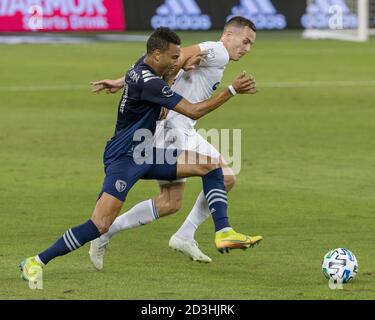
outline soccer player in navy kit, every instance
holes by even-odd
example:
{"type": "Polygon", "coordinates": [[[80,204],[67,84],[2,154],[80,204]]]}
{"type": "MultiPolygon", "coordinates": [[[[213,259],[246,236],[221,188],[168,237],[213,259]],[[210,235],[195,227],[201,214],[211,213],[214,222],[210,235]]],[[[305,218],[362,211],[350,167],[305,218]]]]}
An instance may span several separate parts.
{"type": "MultiPolygon", "coordinates": [[[[201,155],[193,151],[176,151],[172,154],[167,150],[153,148],[153,136],[162,108],[165,107],[185,115],[193,119],[197,119],[214,110],[231,98],[234,93],[247,93],[254,89],[253,82],[244,74],[237,77],[229,87],[210,99],[193,104],[171,90],[167,83],[161,78],[177,67],[180,53],[180,38],[168,28],[157,28],[147,42],[147,54],[139,60],[127,73],[125,79],[126,84],[119,105],[117,122],[114,136],[107,143],[104,154],[105,179],[91,219],[66,231],[53,245],[37,255],[27,258],[20,263],[21,276],[30,282],[40,277],[46,264],[53,259],[75,250],[106,232],[120,211],[131,187],[140,179],[172,180],[194,176],[201,176],[204,190],[215,225],[215,244],[218,249],[225,250],[232,248],[248,248],[255,239],[233,231],[229,224],[227,214],[227,200],[222,170],[217,163],[204,156],[201,162],[201,155]]],[[[155,208],[153,214],[157,217],[158,213],[155,208]]]]}

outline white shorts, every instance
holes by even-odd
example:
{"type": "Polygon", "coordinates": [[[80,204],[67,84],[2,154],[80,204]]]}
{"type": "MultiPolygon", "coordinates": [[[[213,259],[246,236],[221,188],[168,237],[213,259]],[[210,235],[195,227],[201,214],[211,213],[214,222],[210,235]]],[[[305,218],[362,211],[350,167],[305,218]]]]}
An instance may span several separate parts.
{"type": "MultiPolygon", "coordinates": [[[[208,156],[212,158],[219,158],[220,154],[218,150],[211,144],[200,135],[196,132],[195,128],[188,131],[175,128],[169,128],[164,126],[164,122],[159,122],[156,128],[155,133],[155,146],[161,148],[166,148],[171,147],[183,150],[195,151],[196,152],[208,156]]],[[[158,179],[159,185],[173,184],[176,183],[186,182],[186,178],[184,178],[171,181],[159,180],[158,179]]]]}

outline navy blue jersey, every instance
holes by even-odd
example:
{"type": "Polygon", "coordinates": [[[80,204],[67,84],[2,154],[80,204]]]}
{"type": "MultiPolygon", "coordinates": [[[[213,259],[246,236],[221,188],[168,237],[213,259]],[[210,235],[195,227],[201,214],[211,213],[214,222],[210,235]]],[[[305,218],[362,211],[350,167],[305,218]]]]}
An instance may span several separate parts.
{"type": "Polygon", "coordinates": [[[125,84],[123,93],[118,108],[118,116],[116,125],[115,134],[107,143],[104,154],[104,163],[106,167],[115,160],[124,155],[131,155],[135,147],[141,141],[133,141],[133,135],[139,129],[147,129],[154,134],[156,126],[156,122],[159,118],[162,106],[172,110],[181,100],[182,96],[172,91],[165,81],[155,74],[154,70],[148,65],[144,63],[144,58],[140,58],[135,65],[130,68],[125,77],[125,84]]]}

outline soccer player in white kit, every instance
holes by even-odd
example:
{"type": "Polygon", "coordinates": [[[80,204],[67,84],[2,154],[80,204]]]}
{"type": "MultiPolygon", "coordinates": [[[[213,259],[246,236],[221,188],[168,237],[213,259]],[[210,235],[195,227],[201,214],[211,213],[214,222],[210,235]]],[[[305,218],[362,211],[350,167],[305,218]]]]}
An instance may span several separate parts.
{"type": "MultiPolygon", "coordinates": [[[[182,55],[181,66],[188,63],[189,59],[193,60],[197,57],[203,57],[196,68],[188,71],[180,70],[177,75],[172,76],[174,80],[172,89],[192,103],[200,102],[210,97],[221,81],[226,66],[230,60],[238,61],[242,57],[249,52],[256,39],[256,27],[251,21],[243,17],[237,16],[232,18],[226,23],[220,41],[214,42],[204,42],[192,47],[182,48],[182,55]]],[[[177,212],[181,207],[186,178],[174,181],[159,181],[161,192],[157,198],[144,201],[139,203],[128,211],[116,218],[107,233],[91,242],[90,253],[91,262],[99,270],[103,268],[103,261],[105,250],[110,238],[117,232],[147,224],[161,217],[177,212]],[[153,208],[153,202],[157,208],[153,208]]],[[[167,147],[171,144],[179,149],[195,151],[219,160],[223,170],[225,187],[227,192],[235,185],[235,175],[217,149],[196,132],[195,127],[196,121],[170,110],[166,118],[158,124],[155,134],[156,146],[167,147]]],[[[183,252],[195,261],[208,263],[212,260],[200,250],[194,238],[197,229],[211,214],[208,207],[207,201],[202,191],[199,195],[191,211],[178,231],[170,238],[169,246],[173,249],[183,252]]],[[[103,90],[114,93],[123,87],[123,78],[116,80],[104,80],[93,83],[96,93],[103,90]]],[[[262,237],[254,236],[254,244],[258,244],[262,237]]],[[[253,94],[257,92],[254,79],[254,87],[253,94]]],[[[233,95],[237,93],[230,88],[233,95]]]]}

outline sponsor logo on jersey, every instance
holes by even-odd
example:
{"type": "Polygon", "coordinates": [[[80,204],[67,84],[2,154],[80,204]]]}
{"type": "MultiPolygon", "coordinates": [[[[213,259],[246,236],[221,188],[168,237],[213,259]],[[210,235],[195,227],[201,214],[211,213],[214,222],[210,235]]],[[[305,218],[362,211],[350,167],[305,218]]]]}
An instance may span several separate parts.
{"type": "Polygon", "coordinates": [[[209,16],[203,13],[197,4],[195,0],[165,0],[164,4],[158,7],[156,11],[156,15],[153,16],[151,20],[151,26],[155,29],[161,26],[169,27],[169,28],[177,30],[205,30],[210,29],[211,25],[211,20],[209,16]]]}
{"type": "Polygon", "coordinates": [[[285,16],[279,13],[278,13],[271,0],[240,0],[238,5],[233,7],[231,11],[233,13],[226,19],[228,20],[234,16],[242,16],[247,18],[253,21],[258,29],[285,29],[287,24],[285,16]]]}

